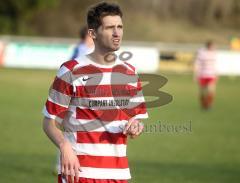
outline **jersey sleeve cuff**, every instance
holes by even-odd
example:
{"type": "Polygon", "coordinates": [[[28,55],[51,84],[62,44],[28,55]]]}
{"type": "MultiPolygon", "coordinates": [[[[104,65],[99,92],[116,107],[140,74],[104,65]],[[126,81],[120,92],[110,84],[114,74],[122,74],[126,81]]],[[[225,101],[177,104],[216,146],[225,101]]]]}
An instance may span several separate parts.
{"type": "Polygon", "coordinates": [[[42,111],[42,114],[46,117],[54,120],[60,124],[62,123],[63,119],[62,119],[59,117],[55,115],[49,114],[46,108],[46,107],[45,105],[42,111]]]}

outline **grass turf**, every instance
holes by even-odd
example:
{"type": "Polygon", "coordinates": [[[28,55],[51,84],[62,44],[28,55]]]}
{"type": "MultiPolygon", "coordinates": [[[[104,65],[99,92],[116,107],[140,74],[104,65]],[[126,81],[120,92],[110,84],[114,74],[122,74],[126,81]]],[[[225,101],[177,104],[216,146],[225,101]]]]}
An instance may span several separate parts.
{"type": "MultiPolygon", "coordinates": [[[[160,89],[169,93],[173,96],[173,101],[169,104],[159,108],[149,109],[150,118],[145,121],[145,125],[153,124],[182,125],[187,125],[191,123],[191,132],[174,132],[160,131],[152,133],[145,133],[135,140],[129,140],[128,154],[132,173],[132,183],[174,183],[178,182],[191,183],[220,183],[227,182],[236,183],[240,181],[240,148],[239,143],[240,135],[239,131],[240,127],[240,119],[239,108],[240,78],[235,78],[221,77],[218,83],[216,100],[214,107],[211,111],[200,111],[197,99],[197,86],[192,80],[191,75],[160,73],[164,76],[168,78],[168,83],[160,89]]],[[[0,127],[1,131],[0,140],[0,182],[9,183],[16,182],[33,183],[45,183],[56,182],[56,178],[51,174],[56,158],[56,149],[43,132],[41,126],[41,122],[42,118],[41,111],[47,96],[48,89],[56,71],[34,70],[0,69],[0,82],[1,86],[0,97],[0,127]]]]}

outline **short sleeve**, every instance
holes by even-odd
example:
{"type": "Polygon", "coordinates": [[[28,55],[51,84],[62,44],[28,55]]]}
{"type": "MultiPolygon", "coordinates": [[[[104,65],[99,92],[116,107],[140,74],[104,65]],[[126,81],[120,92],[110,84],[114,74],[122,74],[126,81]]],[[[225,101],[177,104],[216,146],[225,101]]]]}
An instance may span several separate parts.
{"type": "Polygon", "coordinates": [[[134,111],[134,115],[133,118],[136,119],[144,119],[148,118],[148,115],[145,101],[142,89],[142,86],[141,81],[138,76],[136,72],[137,78],[137,95],[131,99],[132,100],[130,101],[135,103],[134,111]]]}
{"type": "Polygon", "coordinates": [[[130,84],[129,82],[128,85],[129,87],[130,85],[130,93],[132,93],[129,103],[128,108],[125,112],[130,118],[139,119],[144,119],[148,118],[148,115],[144,97],[142,89],[142,86],[141,81],[139,77],[135,68],[130,64],[126,62],[125,63],[133,72],[133,79],[130,84]]]}
{"type": "Polygon", "coordinates": [[[71,67],[75,64],[68,62],[64,63],[59,69],[55,78],[49,90],[49,92],[48,97],[42,112],[44,116],[55,120],[60,123],[61,123],[67,112],[72,97],[74,93],[73,89],[72,80],[72,76],[71,67]]]}

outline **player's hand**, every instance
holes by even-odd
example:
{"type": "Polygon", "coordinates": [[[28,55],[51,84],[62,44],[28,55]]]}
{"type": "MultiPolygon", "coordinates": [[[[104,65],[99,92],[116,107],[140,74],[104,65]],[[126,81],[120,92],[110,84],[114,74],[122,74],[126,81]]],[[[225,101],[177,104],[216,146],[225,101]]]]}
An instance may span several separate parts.
{"type": "Polygon", "coordinates": [[[124,131],[123,129],[123,134],[128,135],[130,135],[131,138],[134,138],[140,135],[142,132],[144,128],[143,124],[138,120],[132,118],[132,120],[131,118],[125,126],[124,131]]]}
{"type": "Polygon", "coordinates": [[[66,178],[67,182],[71,182],[74,183],[74,177],[76,177],[76,182],[78,182],[79,178],[79,171],[81,171],[80,166],[80,165],[79,161],[73,150],[71,145],[68,141],[64,141],[60,146],[61,158],[61,171],[62,175],[66,178]]]}

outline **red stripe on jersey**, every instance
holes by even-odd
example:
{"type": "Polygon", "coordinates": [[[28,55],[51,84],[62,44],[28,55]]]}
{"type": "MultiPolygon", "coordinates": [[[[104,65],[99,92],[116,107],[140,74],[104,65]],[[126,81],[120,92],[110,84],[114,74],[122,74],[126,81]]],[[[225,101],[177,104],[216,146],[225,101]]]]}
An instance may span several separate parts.
{"type": "Polygon", "coordinates": [[[121,73],[127,75],[136,75],[134,71],[135,71],[134,67],[128,64],[127,64],[129,67],[133,69],[133,70],[128,69],[126,66],[122,65],[117,65],[114,67],[113,68],[112,72],[121,73]]]}
{"type": "Polygon", "coordinates": [[[69,96],[72,96],[73,94],[73,89],[72,85],[61,79],[57,77],[55,77],[55,79],[52,85],[52,88],[61,93],[65,94],[69,96]]]}
{"type": "Polygon", "coordinates": [[[81,155],[77,155],[78,158],[81,166],[84,167],[102,168],[117,168],[119,169],[124,168],[128,168],[128,161],[126,157],[121,157],[103,156],[99,156],[81,155]]]}
{"type": "Polygon", "coordinates": [[[135,72],[135,67],[130,64],[126,62],[123,62],[127,65],[135,72]]]}
{"type": "Polygon", "coordinates": [[[101,132],[77,132],[77,143],[89,143],[96,144],[94,143],[105,144],[126,144],[127,142],[127,137],[123,133],[119,133],[101,132]]]}
{"type": "Polygon", "coordinates": [[[47,100],[46,104],[46,108],[49,114],[57,116],[61,118],[65,118],[64,117],[68,108],[61,106],[52,102],[48,100],[47,100]]]}
{"type": "Polygon", "coordinates": [[[143,114],[147,113],[146,108],[146,103],[144,103],[146,102],[142,103],[137,107],[135,109],[135,113],[139,114],[143,114]]]}
{"type": "Polygon", "coordinates": [[[142,90],[142,84],[140,79],[138,77],[137,87],[138,91],[142,90]]]}
{"type": "Polygon", "coordinates": [[[109,122],[109,121],[122,120],[128,120],[138,114],[145,114],[146,112],[146,108],[145,103],[142,103],[137,106],[131,109],[118,109],[98,110],[84,109],[76,108],[76,119],[80,119],[97,120],[109,122]]]}
{"type": "Polygon", "coordinates": [[[76,86],[76,91],[75,96],[78,97],[92,98],[101,97],[132,97],[136,95],[139,90],[140,92],[140,88],[129,85],[125,85],[101,85],[83,86],[76,86]]]}
{"type": "Polygon", "coordinates": [[[72,73],[74,74],[72,75],[81,75],[94,74],[108,72],[112,72],[112,68],[99,68],[93,65],[88,65],[86,66],[85,66],[74,69],[72,73]]]}
{"type": "Polygon", "coordinates": [[[69,61],[68,61],[62,64],[61,67],[64,66],[70,70],[72,70],[75,66],[76,65],[79,63],[75,60],[71,60],[69,61]]]}

